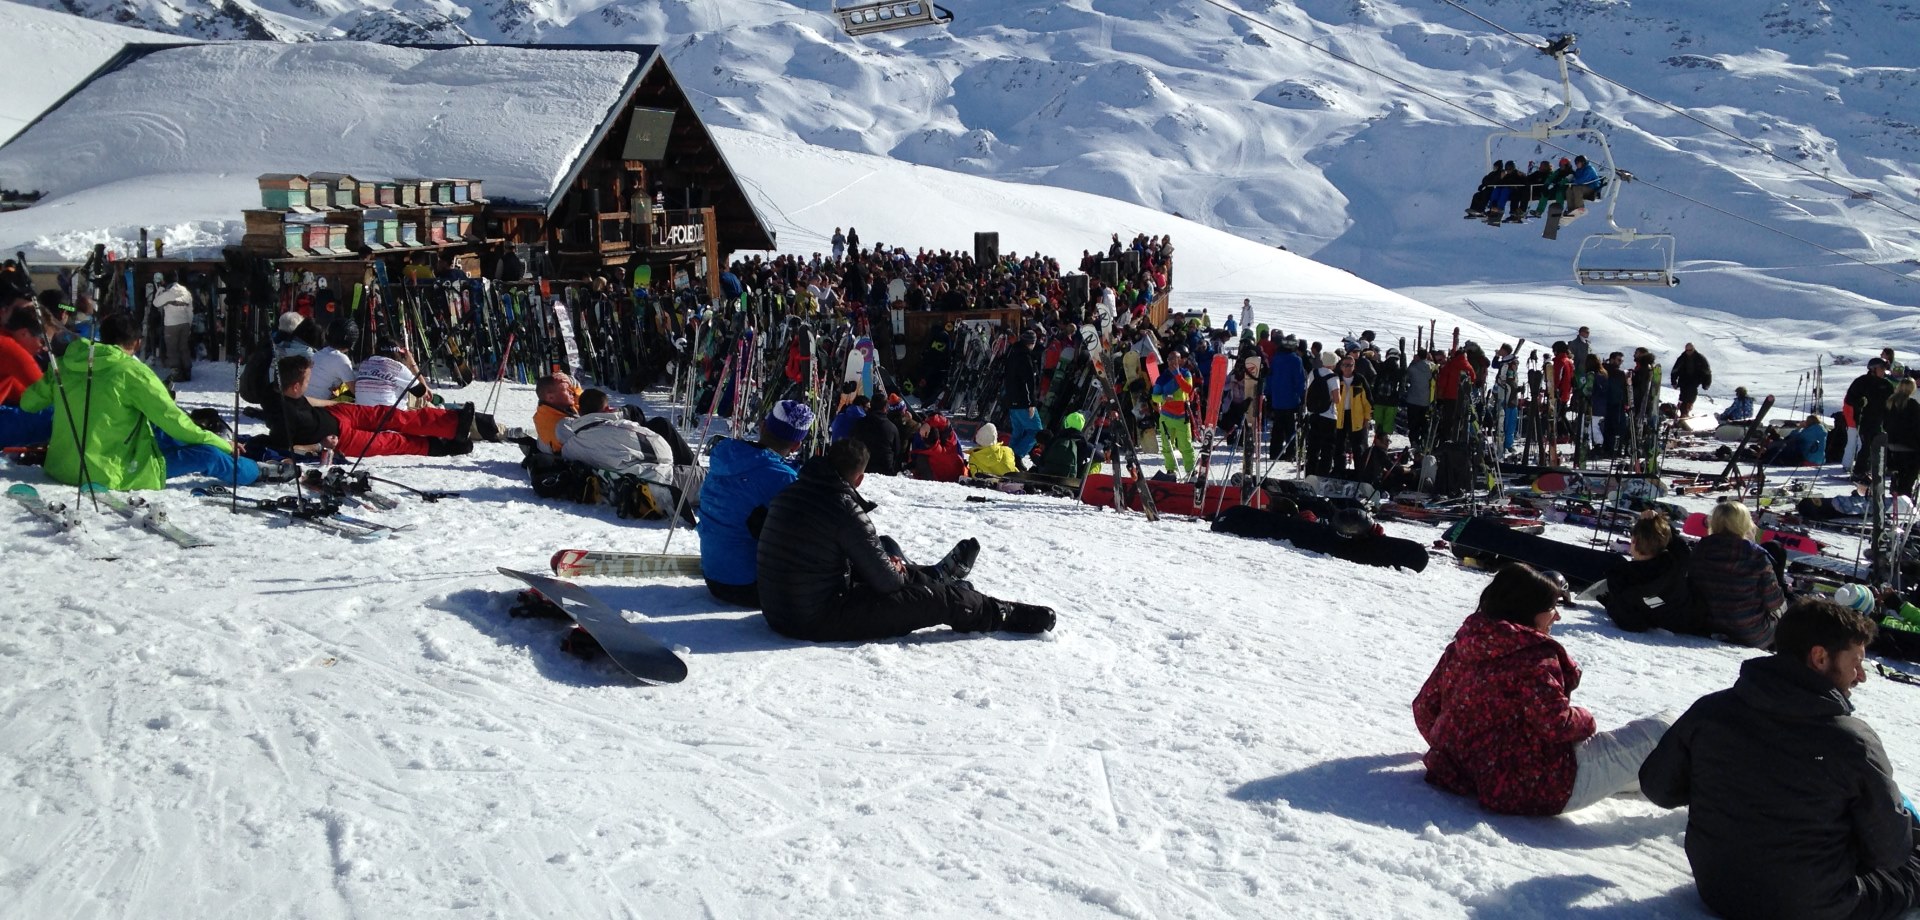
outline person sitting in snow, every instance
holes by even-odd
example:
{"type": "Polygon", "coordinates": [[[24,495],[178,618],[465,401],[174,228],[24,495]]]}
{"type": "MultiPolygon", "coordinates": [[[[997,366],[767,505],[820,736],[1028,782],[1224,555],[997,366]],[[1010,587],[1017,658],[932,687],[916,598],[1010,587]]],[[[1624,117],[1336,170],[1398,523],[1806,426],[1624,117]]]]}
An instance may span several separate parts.
{"type": "MultiPolygon", "coordinates": [[[[183,446],[205,448],[200,470],[231,480],[235,447],[227,440],[198,426],[177,406],[153,371],[135,357],[144,342],[136,318],[125,312],[116,312],[102,319],[100,343],[76,339],[59,359],[58,373],[47,374],[20,395],[19,407],[30,414],[54,409],[52,434],[44,467],[49,477],[64,484],[95,483],[112,490],[160,490],[171,471],[154,430],[158,428],[183,446]],[[77,448],[84,433],[84,452],[77,448]]],[[[251,460],[241,464],[242,479],[249,483],[259,475],[251,460]]]]}
{"type": "Polygon", "coordinates": [[[943,482],[955,482],[967,474],[967,464],[958,445],[957,437],[946,418],[937,413],[929,417],[925,426],[913,439],[912,464],[914,478],[943,482]]]}
{"type": "Polygon", "coordinates": [[[1757,529],[1746,507],[1738,502],[1722,501],[1709,513],[1709,534],[1693,546],[1689,568],[1690,586],[1704,601],[1706,634],[1724,637],[1726,641],[1755,648],[1767,648],[1772,644],[1775,627],[1789,600],[1781,580],[1785,552],[1776,542],[1764,547],[1753,541],[1757,529]]]}
{"type": "Polygon", "coordinates": [[[1689,807],[1684,845],[1700,899],[1720,917],[1867,918],[1891,920],[1920,905],[1920,825],[1875,731],[1854,713],[1850,691],[1865,680],[1865,651],[1879,631],[1871,618],[1824,599],[1797,602],[1778,623],[1774,654],[1744,660],[1734,687],[1699,698],[1673,725],[1639,770],[1640,787],[1650,801],[1665,808],[1689,807]]]}
{"type": "Polygon", "coordinates": [[[1674,539],[1671,524],[1665,515],[1655,510],[1642,513],[1631,528],[1630,559],[1615,564],[1606,574],[1605,587],[1599,598],[1611,622],[1627,632],[1641,632],[1658,627],[1678,634],[1707,635],[1704,608],[1687,579],[1691,551],[1686,541],[1674,539]]]}
{"type": "Polygon", "coordinates": [[[761,608],[757,562],[758,542],[771,500],[795,480],[798,472],[787,461],[805,439],[814,419],[811,409],[799,401],[788,400],[780,402],[762,422],[760,439],[755,443],[733,438],[722,439],[712,449],[709,468],[700,489],[699,502],[702,508],[698,521],[702,570],[710,593],[717,599],[749,609],[761,608]]]}
{"type": "Polygon", "coordinates": [[[1045,475],[1074,480],[1083,479],[1094,458],[1094,451],[1084,435],[1085,415],[1079,412],[1070,412],[1062,421],[1062,429],[1049,441],[1035,470],[1045,475]]]}
{"type": "Polygon", "coordinates": [[[1672,722],[1665,715],[1642,719],[1610,732],[1597,733],[1592,713],[1569,703],[1582,672],[1563,647],[1549,636],[1563,597],[1559,586],[1526,564],[1512,563],[1501,570],[1481,593],[1478,608],[1466,620],[1412,703],[1416,726],[1431,747],[1424,758],[1429,783],[1456,794],[1475,797],[1485,809],[1504,814],[1553,815],[1580,809],[1632,788],[1641,765],[1672,722]]]}
{"type": "Polygon", "coordinates": [[[833,443],[826,453],[805,463],[796,481],[772,500],[761,531],[756,560],[763,614],[769,626],[784,636],[813,641],[863,641],[903,636],[920,629],[946,625],[959,632],[1048,632],[1056,622],[1051,608],[996,599],[977,592],[965,580],[980,549],[977,539],[963,539],[940,563],[930,566],[908,564],[897,541],[878,535],[867,514],[874,507],[856,491],[864,479],[868,451],[862,442],[851,439],[833,443]]]}
{"type": "Polygon", "coordinates": [[[40,360],[46,352],[44,324],[39,311],[31,306],[14,310],[4,321],[4,334],[0,334],[0,447],[45,445],[51,437],[53,428],[52,409],[28,413],[19,408],[20,397],[43,376],[40,360]]]}
{"type": "Polygon", "coordinates": [[[1818,415],[1809,415],[1795,432],[1767,449],[1762,456],[1762,462],[1769,466],[1821,465],[1825,463],[1828,431],[1818,415]]]}
{"type": "Polygon", "coordinates": [[[869,471],[877,475],[897,475],[901,469],[900,433],[895,420],[906,407],[896,394],[884,401],[888,411],[883,412],[876,406],[868,405],[866,414],[852,428],[851,435],[867,445],[870,453],[869,471]]]}
{"type": "Polygon", "coordinates": [[[968,464],[976,475],[1004,477],[1018,471],[1012,450],[999,442],[997,428],[990,422],[981,424],[974,434],[975,447],[967,451],[968,464]]]}
{"type": "Polygon", "coordinates": [[[662,425],[648,426],[643,416],[636,419],[639,407],[629,406],[625,410],[609,407],[608,394],[598,389],[586,389],[579,398],[580,415],[559,423],[556,433],[562,445],[561,458],[597,469],[635,477],[645,482],[657,508],[669,511],[682,505],[682,494],[697,508],[704,470],[683,444],[676,450],[670,427],[660,432],[662,425]]]}

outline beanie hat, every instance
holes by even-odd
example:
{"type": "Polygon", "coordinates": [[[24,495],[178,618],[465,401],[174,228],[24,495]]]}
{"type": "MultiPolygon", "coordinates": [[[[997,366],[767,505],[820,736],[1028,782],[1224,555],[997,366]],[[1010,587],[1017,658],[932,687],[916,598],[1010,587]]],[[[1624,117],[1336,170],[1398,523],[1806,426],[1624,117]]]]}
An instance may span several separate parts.
{"type": "Polygon", "coordinates": [[[296,312],[290,311],[279,316],[277,327],[279,332],[291,334],[298,328],[303,320],[302,316],[296,312]]]}
{"type": "Polygon", "coordinates": [[[998,430],[991,422],[980,424],[973,437],[974,443],[979,446],[989,446],[998,443],[998,430]]]}
{"type": "Polygon", "coordinates": [[[1077,411],[1068,414],[1063,420],[1062,423],[1065,428],[1071,430],[1083,430],[1085,425],[1085,417],[1083,413],[1077,411]]]}
{"type": "Polygon", "coordinates": [[[801,401],[785,400],[778,403],[764,420],[762,427],[763,434],[782,441],[797,442],[804,440],[814,419],[813,411],[801,401]]]}

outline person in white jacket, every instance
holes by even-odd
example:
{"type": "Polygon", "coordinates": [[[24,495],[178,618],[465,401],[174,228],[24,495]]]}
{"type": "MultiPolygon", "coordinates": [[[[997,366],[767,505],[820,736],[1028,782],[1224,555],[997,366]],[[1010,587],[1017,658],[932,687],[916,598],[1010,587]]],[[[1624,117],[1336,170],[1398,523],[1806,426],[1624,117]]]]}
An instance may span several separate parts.
{"type": "Polygon", "coordinates": [[[672,446],[666,438],[617,409],[609,409],[607,394],[599,389],[587,389],[579,396],[579,415],[559,422],[556,433],[561,443],[561,457],[601,470],[631,475],[647,483],[658,508],[675,509],[683,492],[687,503],[697,508],[704,472],[697,462],[676,465],[672,446]]]}
{"type": "Polygon", "coordinates": [[[162,313],[164,364],[173,370],[172,380],[177,383],[190,380],[193,360],[191,335],[194,309],[192,295],[184,285],[179,282],[173,272],[156,273],[155,279],[158,288],[151,305],[162,313]]]}

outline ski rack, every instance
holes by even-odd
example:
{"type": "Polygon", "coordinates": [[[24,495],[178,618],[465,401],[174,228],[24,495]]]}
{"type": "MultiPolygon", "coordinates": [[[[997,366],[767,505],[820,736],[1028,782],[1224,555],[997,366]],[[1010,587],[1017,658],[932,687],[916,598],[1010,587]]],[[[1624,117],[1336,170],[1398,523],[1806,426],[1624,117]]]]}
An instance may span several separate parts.
{"type": "Polygon", "coordinates": [[[945,25],[953,20],[952,12],[925,0],[871,0],[844,6],[835,5],[833,11],[840,20],[844,31],[852,37],[931,25],[945,25]]]}
{"type": "Polygon", "coordinates": [[[1605,132],[1589,128],[1561,128],[1573,109],[1568,58],[1575,53],[1575,35],[1565,34],[1551,43],[1536,49],[1555,59],[1562,93],[1561,106],[1549,120],[1532,123],[1523,131],[1496,132],[1487,136],[1484,163],[1493,161],[1493,141],[1502,138],[1521,138],[1543,143],[1553,138],[1583,137],[1598,143],[1605,161],[1605,175],[1614,179],[1616,188],[1606,195],[1606,219],[1611,231],[1588,235],[1576,251],[1572,264],[1574,280],[1582,286],[1616,286],[1667,287],[1680,283],[1674,273],[1675,237],[1666,233],[1641,233],[1635,228],[1621,228],[1616,222],[1616,209],[1622,186],[1632,179],[1632,174],[1617,169],[1605,132]],[[1595,246],[1604,240],[1613,240],[1627,247],[1642,241],[1653,241],[1650,249],[1660,263],[1655,266],[1625,266],[1594,259],[1595,246]]]}

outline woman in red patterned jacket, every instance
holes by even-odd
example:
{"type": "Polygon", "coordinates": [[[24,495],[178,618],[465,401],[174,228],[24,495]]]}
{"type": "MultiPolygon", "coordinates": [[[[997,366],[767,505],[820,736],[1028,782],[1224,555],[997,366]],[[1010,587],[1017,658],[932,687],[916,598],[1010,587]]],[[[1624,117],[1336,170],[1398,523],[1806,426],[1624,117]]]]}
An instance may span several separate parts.
{"type": "Polygon", "coordinates": [[[1581,671],[1562,646],[1548,635],[1559,615],[1560,588],[1525,564],[1512,564],[1498,573],[1481,595],[1479,609],[1467,618],[1413,703],[1416,725],[1431,747],[1425,757],[1427,782],[1453,793],[1475,797],[1488,810],[1508,814],[1551,815],[1584,807],[1619,792],[1636,789],[1638,768],[1673,721],[1670,714],[1639,720],[1615,731],[1596,734],[1593,716],[1584,708],[1572,706],[1569,697],[1580,681],[1581,671]]]}

